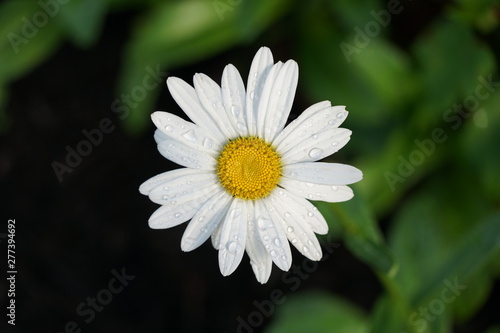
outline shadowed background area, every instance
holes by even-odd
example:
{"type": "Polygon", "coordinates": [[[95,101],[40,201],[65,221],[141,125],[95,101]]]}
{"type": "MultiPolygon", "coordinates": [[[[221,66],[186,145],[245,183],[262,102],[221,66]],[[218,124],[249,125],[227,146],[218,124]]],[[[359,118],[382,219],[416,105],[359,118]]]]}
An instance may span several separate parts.
{"type": "Polygon", "coordinates": [[[21,1],[13,0],[0,3],[0,176],[3,226],[0,232],[2,254],[1,332],[366,332],[475,332],[500,333],[498,313],[500,290],[500,192],[498,172],[500,168],[500,79],[497,66],[500,53],[500,2],[493,0],[418,1],[338,0],[297,1],[203,0],[61,0],[21,1]],[[275,61],[293,59],[299,63],[299,83],[290,121],[311,104],[324,100],[347,107],[350,114],[343,126],[353,131],[350,143],[325,161],[352,164],[363,171],[365,179],[352,187],[356,196],[348,202],[335,204],[314,201],[329,223],[330,233],[321,237],[325,257],[318,263],[307,260],[293,248],[293,267],[288,273],[274,268],[268,284],[261,285],[255,280],[247,255],[231,277],[220,276],[216,252],[209,242],[189,254],[181,251],[180,242],[186,224],[167,230],[151,230],[146,221],[158,206],[137,191],[140,184],[152,176],[180,167],[162,157],[156,149],[150,113],[160,109],[187,118],[168,93],[164,79],[173,75],[192,83],[193,73],[205,73],[219,83],[225,64],[234,63],[246,81],[253,55],[262,46],[271,47],[275,61]],[[8,219],[15,219],[15,297],[8,296],[7,269],[8,219]],[[6,306],[15,298],[15,327],[9,324],[6,306]]]}

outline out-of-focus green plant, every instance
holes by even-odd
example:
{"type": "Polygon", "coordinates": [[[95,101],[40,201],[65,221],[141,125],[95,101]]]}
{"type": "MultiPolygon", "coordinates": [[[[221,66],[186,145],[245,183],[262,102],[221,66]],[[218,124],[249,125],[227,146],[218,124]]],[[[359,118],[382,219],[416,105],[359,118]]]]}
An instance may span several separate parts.
{"type": "MultiPolygon", "coordinates": [[[[329,99],[336,105],[346,105],[350,113],[347,123],[354,133],[347,149],[331,157],[332,161],[349,159],[364,172],[364,180],[354,186],[355,197],[346,203],[317,205],[330,224],[330,237],[337,237],[362,262],[372,269],[384,289],[368,314],[335,295],[322,292],[304,292],[286,296],[288,301],[281,305],[267,332],[450,332],[452,327],[468,320],[479,311],[488,297],[495,278],[500,276],[500,219],[500,189],[498,185],[500,162],[497,145],[500,140],[500,86],[497,65],[500,50],[487,40],[498,40],[500,3],[496,0],[456,0],[447,3],[429,24],[423,25],[415,38],[402,47],[392,39],[396,17],[414,6],[411,1],[400,1],[391,15],[387,6],[395,1],[361,0],[272,1],[260,0],[188,0],[178,1],[148,0],[77,0],[47,8],[34,1],[10,0],[0,5],[0,35],[5,36],[0,45],[0,131],[5,131],[9,125],[5,110],[9,83],[22,77],[53,54],[65,39],[79,48],[88,48],[97,42],[107,14],[114,11],[137,9],[138,14],[124,49],[121,71],[116,90],[118,96],[142,86],[149,69],[165,71],[209,58],[237,45],[250,44],[278,26],[273,38],[285,37],[300,67],[299,94],[313,102],[329,99]],[[382,218],[388,229],[385,237],[378,226],[382,218]]],[[[159,89],[145,93],[123,113],[123,128],[131,134],[141,133],[147,126],[159,89]]],[[[499,326],[488,329],[487,333],[500,332],[499,326]]]]}

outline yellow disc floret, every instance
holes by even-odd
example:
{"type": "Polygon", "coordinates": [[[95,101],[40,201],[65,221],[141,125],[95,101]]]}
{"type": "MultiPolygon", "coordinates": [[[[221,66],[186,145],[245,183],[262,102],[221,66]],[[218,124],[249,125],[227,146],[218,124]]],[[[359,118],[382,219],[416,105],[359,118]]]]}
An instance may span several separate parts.
{"type": "Polygon", "coordinates": [[[281,162],[280,157],[272,146],[261,139],[256,137],[245,137],[229,141],[224,147],[217,160],[217,175],[222,186],[234,197],[253,200],[259,199],[268,196],[277,185],[281,176],[281,162]]]}

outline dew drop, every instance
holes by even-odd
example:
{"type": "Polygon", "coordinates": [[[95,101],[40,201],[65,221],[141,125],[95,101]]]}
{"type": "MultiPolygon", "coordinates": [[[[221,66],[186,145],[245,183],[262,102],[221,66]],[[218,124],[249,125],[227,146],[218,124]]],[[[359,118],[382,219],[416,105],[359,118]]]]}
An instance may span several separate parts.
{"type": "Polygon", "coordinates": [[[249,96],[251,97],[249,98],[253,100],[255,96],[255,91],[253,90],[251,91],[249,96]]]}
{"type": "Polygon", "coordinates": [[[209,138],[205,138],[203,142],[203,146],[209,148],[211,148],[213,145],[213,140],[209,138]]]}
{"type": "Polygon", "coordinates": [[[236,117],[240,117],[239,116],[241,112],[241,107],[237,105],[232,105],[230,109],[232,114],[236,117]]]}
{"type": "Polygon", "coordinates": [[[173,131],[173,127],[169,125],[167,125],[166,127],[165,125],[165,130],[168,132],[172,132],[173,131]]]}
{"type": "Polygon", "coordinates": [[[274,250],[273,249],[270,253],[270,254],[272,257],[276,257],[277,256],[277,252],[274,250]]]}
{"type": "Polygon", "coordinates": [[[174,216],[176,218],[180,218],[181,216],[181,214],[179,213],[175,213],[174,216]]]}
{"type": "MultiPolygon", "coordinates": [[[[205,216],[201,216],[198,218],[198,222],[202,222],[205,218],[205,216]]],[[[203,229],[201,230],[205,229],[206,232],[206,228],[201,228],[203,229]]]]}
{"type": "Polygon", "coordinates": [[[187,132],[182,135],[182,137],[188,141],[193,142],[197,141],[196,140],[196,136],[193,130],[191,130],[187,132]]]}
{"type": "Polygon", "coordinates": [[[274,244],[278,247],[281,247],[282,245],[282,244],[279,238],[275,238],[274,240],[274,244]]]}
{"type": "Polygon", "coordinates": [[[280,91],[279,89],[276,93],[276,95],[280,96],[282,93],[281,89],[280,91]]]}
{"type": "Polygon", "coordinates": [[[338,187],[337,186],[333,186],[331,187],[333,191],[337,191],[338,189],[338,187]]]}
{"type": "Polygon", "coordinates": [[[239,130],[244,130],[245,128],[245,124],[241,123],[243,122],[239,122],[238,121],[237,126],[239,130]]]}
{"type": "Polygon", "coordinates": [[[323,154],[323,150],[318,148],[314,148],[310,150],[309,155],[311,158],[316,159],[321,158],[321,157],[323,154]]]}
{"type": "Polygon", "coordinates": [[[336,117],[339,119],[343,119],[344,117],[344,113],[338,113],[336,117]]]}
{"type": "Polygon", "coordinates": [[[314,197],[312,193],[309,193],[308,196],[309,199],[313,199],[313,197],[314,197]]]}
{"type": "Polygon", "coordinates": [[[303,246],[302,250],[305,252],[308,252],[309,250],[310,249],[306,246],[303,246]]]}
{"type": "Polygon", "coordinates": [[[309,239],[307,243],[309,244],[307,245],[313,246],[313,242],[310,240],[309,239]]]}
{"type": "Polygon", "coordinates": [[[333,141],[331,144],[331,146],[337,146],[338,144],[338,142],[337,141],[333,141]]]}
{"type": "Polygon", "coordinates": [[[235,254],[239,252],[239,246],[237,242],[233,241],[227,244],[227,250],[231,253],[235,254]]]}
{"type": "Polygon", "coordinates": [[[309,210],[307,214],[309,217],[313,217],[315,215],[311,212],[309,210]]]}
{"type": "Polygon", "coordinates": [[[263,230],[267,230],[270,224],[268,219],[262,217],[257,220],[257,224],[259,228],[259,229],[263,230]]]}
{"type": "Polygon", "coordinates": [[[295,244],[299,241],[297,239],[293,238],[291,241],[292,244],[295,244]]]}
{"type": "Polygon", "coordinates": [[[259,76],[258,75],[258,72],[254,72],[253,75],[255,77],[259,76]]]}
{"type": "Polygon", "coordinates": [[[162,198],[164,200],[168,200],[169,197],[167,195],[163,195],[162,198]]]}
{"type": "Polygon", "coordinates": [[[269,236],[268,235],[264,235],[263,238],[263,240],[267,242],[268,240],[269,242],[269,236]]]}
{"type": "Polygon", "coordinates": [[[294,230],[295,229],[291,226],[290,225],[287,229],[287,232],[292,233],[294,230]]]}
{"type": "Polygon", "coordinates": [[[286,217],[284,218],[288,218],[292,215],[288,212],[285,212],[284,216],[286,217]]]}
{"type": "Polygon", "coordinates": [[[327,123],[332,126],[336,124],[337,121],[335,120],[331,120],[327,123]]]}

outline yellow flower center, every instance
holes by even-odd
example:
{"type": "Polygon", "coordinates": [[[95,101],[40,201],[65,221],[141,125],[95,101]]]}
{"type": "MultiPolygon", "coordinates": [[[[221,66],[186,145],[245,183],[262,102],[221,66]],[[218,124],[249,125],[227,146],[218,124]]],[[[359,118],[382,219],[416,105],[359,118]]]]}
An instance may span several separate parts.
{"type": "Polygon", "coordinates": [[[262,198],[268,196],[277,185],[281,176],[281,162],[280,157],[272,146],[261,139],[256,137],[244,137],[230,141],[226,144],[217,160],[217,173],[221,185],[234,197],[253,200],[262,198]]]}

